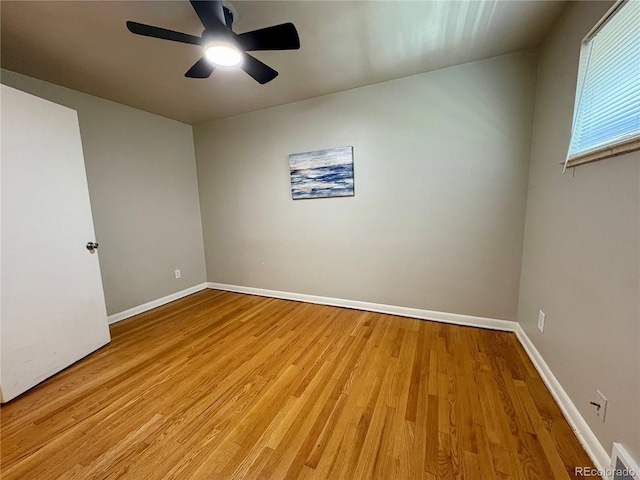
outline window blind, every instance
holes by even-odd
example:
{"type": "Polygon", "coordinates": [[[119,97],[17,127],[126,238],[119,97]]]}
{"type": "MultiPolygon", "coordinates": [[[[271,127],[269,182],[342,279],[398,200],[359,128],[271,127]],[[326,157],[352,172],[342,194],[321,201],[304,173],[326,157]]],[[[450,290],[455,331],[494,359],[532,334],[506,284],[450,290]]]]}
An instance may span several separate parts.
{"type": "Polygon", "coordinates": [[[585,41],[582,48],[571,139],[567,160],[616,144],[640,137],[640,0],[627,0],[619,3],[616,8],[585,41]]]}

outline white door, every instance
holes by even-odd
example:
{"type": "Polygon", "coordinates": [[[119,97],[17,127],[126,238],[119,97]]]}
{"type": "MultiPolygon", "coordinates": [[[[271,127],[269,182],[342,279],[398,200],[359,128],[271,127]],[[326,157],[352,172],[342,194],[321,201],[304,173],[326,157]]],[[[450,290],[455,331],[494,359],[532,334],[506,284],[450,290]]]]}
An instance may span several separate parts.
{"type": "Polygon", "coordinates": [[[0,382],[2,403],[8,401],[109,342],[110,337],[97,253],[86,248],[87,242],[96,242],[89,198],[77,113],[70,109],[2,85],[0,93],[1,150],[0,301],[0,382]]]}

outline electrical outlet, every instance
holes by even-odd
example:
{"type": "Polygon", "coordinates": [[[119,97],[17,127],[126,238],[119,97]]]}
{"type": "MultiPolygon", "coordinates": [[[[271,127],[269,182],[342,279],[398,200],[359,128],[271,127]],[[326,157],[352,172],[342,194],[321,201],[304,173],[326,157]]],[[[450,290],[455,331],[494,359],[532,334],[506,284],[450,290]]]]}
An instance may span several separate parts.
{"type": "Polygon", "coordinates": [[[594,409],[596,417],[603,423],[605,422],[608,401],[606,397],[597,389],[594,400],[589,402],[594,409]]]}
{"type": "Polygon", "coordinates": [[[176,269],[178,270],[175,270],[175,278],[177,279],[181,278],[181,273],[180,269],[176,269]]]}
{"type": "Polygon", "coordinates": [[[538,328],[542,333],[544,330],[545,320],[546,316],[544,312],[541,310],[539,310],[538,317],[538,328]]]}

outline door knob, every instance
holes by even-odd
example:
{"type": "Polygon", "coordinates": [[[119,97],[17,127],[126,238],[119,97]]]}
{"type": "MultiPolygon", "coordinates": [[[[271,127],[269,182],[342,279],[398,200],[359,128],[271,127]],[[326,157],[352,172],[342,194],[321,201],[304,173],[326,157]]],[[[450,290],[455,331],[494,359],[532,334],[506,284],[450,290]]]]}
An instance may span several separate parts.
{"type": "Polygon", "coordinates": [[[86,247],[89,251],[93,251],[94,249],[98,249],[99,244],[96,242],[88,242],[86,245],[86,247]]]}

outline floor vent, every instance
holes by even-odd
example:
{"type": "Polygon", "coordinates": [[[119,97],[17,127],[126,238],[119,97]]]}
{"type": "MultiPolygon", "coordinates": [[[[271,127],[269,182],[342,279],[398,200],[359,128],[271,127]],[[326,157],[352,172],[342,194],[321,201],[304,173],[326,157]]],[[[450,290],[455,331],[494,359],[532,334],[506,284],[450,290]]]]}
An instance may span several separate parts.
{"type": "Polygon", "coordinates": [[[614,443],[613,446],[611,461],[611,470],[608,479],[613,480],[640,480],[640,469],[635,461],[631,457],[624,447],[618,443],[614,443]]]}

